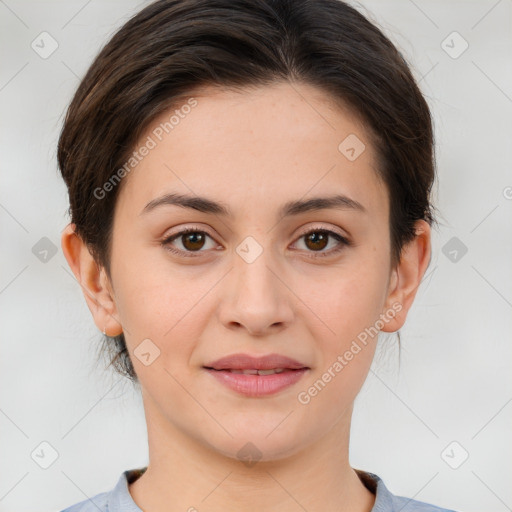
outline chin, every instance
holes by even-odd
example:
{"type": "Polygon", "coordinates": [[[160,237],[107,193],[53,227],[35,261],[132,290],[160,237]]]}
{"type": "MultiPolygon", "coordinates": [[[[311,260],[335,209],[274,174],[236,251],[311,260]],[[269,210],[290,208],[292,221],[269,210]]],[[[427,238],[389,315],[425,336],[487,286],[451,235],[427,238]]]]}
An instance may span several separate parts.
{"type": "Polygon", "coordinates": [[[209,447],[221,455],[241,462],[248,467],[252,467],[259,462],[266,462],[282,460],[291,456],[300,451],[304,444],[297,435],[293,435],[288,431],[279,431],[275,428],[280,422],[275,422],[271,427],[264,424],[253,424],[252,428],[243,430],[233,431],[233,429],[228,429],[233,437],[222,436],[214,440],[208,440],[209,447]]]}

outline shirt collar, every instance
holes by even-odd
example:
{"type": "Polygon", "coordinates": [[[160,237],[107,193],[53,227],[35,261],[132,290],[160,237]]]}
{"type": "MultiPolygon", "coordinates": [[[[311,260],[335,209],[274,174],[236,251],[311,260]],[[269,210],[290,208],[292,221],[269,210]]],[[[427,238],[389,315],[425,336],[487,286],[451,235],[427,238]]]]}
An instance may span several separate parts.
{"type": "MultiPolygon", "coordinates": [[[[147,468],[147,467],[126,470],[121,475],[115,487],[110,492],[108,496],[108,512],[143,512],[134,501],[129,491],[128,486],[140,477],[144,473],[147,468]]],[[[355,469],[358,476],[364,485],[376,496],[374,505],[371,512],[389,512],[395,510],[394,503],[394,497],[387,488],[381,478],[375,474],[357,469],[355,469]]]]}

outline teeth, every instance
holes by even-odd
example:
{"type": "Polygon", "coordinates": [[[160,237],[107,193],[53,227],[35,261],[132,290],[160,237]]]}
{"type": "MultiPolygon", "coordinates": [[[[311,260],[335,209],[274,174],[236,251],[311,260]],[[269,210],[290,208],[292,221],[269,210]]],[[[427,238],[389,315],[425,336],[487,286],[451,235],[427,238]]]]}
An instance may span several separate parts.
{"type": "Polygon", "coordinates": [[[232,373],[240,374],[253,375],[269,375],[277,373],[281,373],[286,370],[282,368],[275,368],[277,369],[260,370],[254,369],[236,370],[234,369],[228,370],[232,373]]]}
{"type": "Polygon", "coordinates": [[[276,369],[262,370],[258,370],[258,375],[270,375],[276,373],[280,373],[284,371],[284,369],[280,368],[276,369]]]}

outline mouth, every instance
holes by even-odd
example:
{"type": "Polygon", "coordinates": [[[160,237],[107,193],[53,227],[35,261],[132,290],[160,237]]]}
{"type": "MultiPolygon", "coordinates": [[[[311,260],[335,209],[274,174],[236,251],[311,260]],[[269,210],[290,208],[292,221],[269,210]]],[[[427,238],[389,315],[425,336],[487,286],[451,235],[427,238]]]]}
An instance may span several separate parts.
{"type": "Polygon", "coordinates": [[[218,360],[203,367],[214,379],[232,391],[247,397],[262,397],[275,394],[297,383],[311,368],[293,359],[276,354],[272,354],[261,357],[255,357],[243,354],[235,354],[218,360]]]}
{"type": "Polygon", "coordinates": [[[212,370],[218,372],[227,372],[235,374],[252,375],[268,375],[279,374],[285,372],[292,372],[310,368],[305,367],[297,369],[287,368],[261,369],[236,369],[232,368],[224,369],[216,369],[212,367],[203,367],[208,370],[212,370]]]}
{"type": "MultiPolygon", "coordinates": [[[[280,373],[285,371],[305,369],[309,367],[301,362],[283,355],[274,353],[265,355],[259,355],[253,356],[248,354],[238,353],[226,356],[212,362],[205,364],[205,368],[214,370],[238,371],[248,372],[253,375],[257,372],[266,371],[270,371],[273,373],[280,373]]],[[[261,376],[266,373],[260,373],[261,376]]]]}

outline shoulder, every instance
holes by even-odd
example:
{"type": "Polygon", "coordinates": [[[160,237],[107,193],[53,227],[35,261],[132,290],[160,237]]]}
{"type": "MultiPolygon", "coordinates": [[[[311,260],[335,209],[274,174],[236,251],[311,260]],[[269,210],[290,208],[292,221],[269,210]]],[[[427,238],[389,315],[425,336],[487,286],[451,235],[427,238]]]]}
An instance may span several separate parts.
{"type": "Polygon", "coordinates": [[[79,502],[61,511],[62,512],[108,512],[107,504],[109,492],[103,492],[93,497],[79,502]]]}
{"type": "Polygon", "coordinates": [[[370,512],[457,512],[452,510],[444,508],[425,502],[392,494],[386,486],[381,478],[376,474],[356,469],[356,472],[363,483],[370,491],[376,495],[374,506],[370,512]]]}
{"type": "Polygon", "coordinates": [[[125,470],[120,476],[114,488],[109,491],[100,493],[91,498],[83,500],[59,512],[142,512],[132,499],[128,489],[128,485],[133,482],[143,474],[148,467],[125,470]]]}
{"type": "Polygon", "coordinates": [[[393,496],[393,506],[395,507],[390,510],[395,510],[405,512],[455,512],[455,511],[424,502],[400,496],[393,496]]]}

